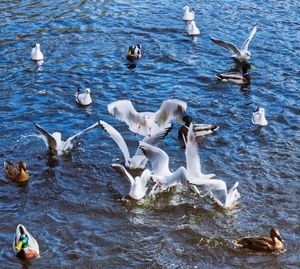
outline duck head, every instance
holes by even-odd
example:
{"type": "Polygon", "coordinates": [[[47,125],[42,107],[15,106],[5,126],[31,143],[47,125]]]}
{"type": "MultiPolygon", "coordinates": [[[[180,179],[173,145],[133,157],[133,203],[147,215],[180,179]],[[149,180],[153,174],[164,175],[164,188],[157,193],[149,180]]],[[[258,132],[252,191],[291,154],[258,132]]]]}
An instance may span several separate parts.
{"type": "Polygon", "coordinates": [[[272,228],[270,231],[270,236],[274,242],[275,240],[275,238],[279,240],[281,242],[283,242],[282,238],[281,238],[279,230],[277,229],[272,228]]]}
{"type": "Polygon", "coordinates": [[[16,229],[16,238],[15,247],[17,251],[20,251],[21,249],[28,248],[29,238],[27,234],[27,230],[26,229],[23,225],[19,224],[16,229]]]}
{"type": "Polygon", "coordinates": [[[25,162],[22,160],[19,162],[19,167],[20,171],[23,170],[26,172],[27,171],[27,167],[25,162]]]}
{"type": "Polygon", "coordinates": [[[185,123],[186,126],[189,126],[192,122],[192,117],[188,115],[184,115],[182,119],[176,121],[176,123],[179,123],[177,124],[181,123],[185,123]]]}
{"type": "Polygon", "coordinates": [[[256,68],[247,62],[245,62],[245,63],[242,67],[242,69],[243,75],[247,73],[248,73],[249,68],[250,69],[255,70],[256,68]]]}

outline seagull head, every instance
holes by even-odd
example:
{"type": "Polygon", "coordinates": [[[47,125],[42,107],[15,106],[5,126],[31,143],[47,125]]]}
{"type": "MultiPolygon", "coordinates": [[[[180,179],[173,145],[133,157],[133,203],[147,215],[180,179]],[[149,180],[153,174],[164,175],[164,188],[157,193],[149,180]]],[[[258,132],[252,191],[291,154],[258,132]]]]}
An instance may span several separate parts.
{"type": "Polygon", "coordinates": [[[85,90],[86,94],[90,94],[90,90],[91,92],[90,88],[86,88],[85,90]]]}

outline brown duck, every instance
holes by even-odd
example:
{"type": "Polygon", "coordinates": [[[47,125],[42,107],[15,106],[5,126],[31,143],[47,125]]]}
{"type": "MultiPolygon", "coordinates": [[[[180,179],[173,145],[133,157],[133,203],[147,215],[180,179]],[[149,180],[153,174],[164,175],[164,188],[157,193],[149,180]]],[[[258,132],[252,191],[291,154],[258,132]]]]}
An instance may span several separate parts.
{"type": "Polygon", "coordinates": [[[270,237],[248,237],[242,238],[236,241],[237,245],[242,248],[245,248],[253,250],[259,252],[272,252],[279,251],[283,249],[283,242],[282,240],[278,229],[273,229],[273,227],[270,231],[270,237]]]}
{"type": "Polygon", "coordinates": [[[10,179],[15,180],[13,181],[23,182],[27,181],[29,179],[29,175],[27,170],[25,162],[23,160],[16,164],[15,164],[9,161],[4,161],[4,168],[5,176],[10,179]]]}

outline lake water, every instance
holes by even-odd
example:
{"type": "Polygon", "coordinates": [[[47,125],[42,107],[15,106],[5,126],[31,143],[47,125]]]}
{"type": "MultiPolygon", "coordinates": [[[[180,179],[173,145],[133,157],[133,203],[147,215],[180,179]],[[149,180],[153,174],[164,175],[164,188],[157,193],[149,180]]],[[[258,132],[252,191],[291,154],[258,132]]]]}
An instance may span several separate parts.
{"type": "MultiPolygon", "coordinates": [[[[0,175],[0,268],[240,268],[300,268],[300,249],[299,124],[299,112],[300,2],[296,0],[193,1],[188,4],[196,9],[196,22],[202,33],[195,43],[185,34],[182,18],[185,2],[179,1],[73,1],[36,1],[25,0],[21,1],[1,1],[0,32],[1,63],[0,68],[0,117],[1,123],[0,164],[5,160],[19,161],[24,158],[30,171],[29,184],[19,185],[0,175]],[[181,190],[172,190],[153,199],[125,202],[120,199],[128,193],[129,185],[125,178],[113,171],[109,164],[122,158],[118,146],[99,128],[81,136],[78,146],[67,156],[50,159],[43,141],[27,135],[37,134],[34,123],[38,123],[50,131],[62,131],[64,139],[101,119],[110,123],[120,131],[129,142],[130,149],[135,150],[138,141],[124,123],[115,120],[107,111],[107,104],[118,99],[131,99],[138,111],[156,111],[162,101],[169,98],[177,98],[188,102],[188,112],[197,123],[216,123],[220,128],[216,135],[207,137],[199,146],[203,172],[215,174],[230,186],[239,180],[241,197],[239,207],[228,212],[217,207],[207,198],[201,198],[181,190]],[[251,84],[242,91],[238,85],[217,82],[215,73],[230,69],[233,65],[229,52],[212,42],[210,36],[234,42],[240,45],[257,22],[258,30],[250,45],[252,56],[250,61],[257,69],[251,72],[251,84]],[[234,248],[233,240],[243,236],[262,234],[267,236],[271,227],[279,227],[287,251],[277,255],[249,255],[234,248]],[[11,247],[17,223],[23,223],[39,242],[41,257],[24,266],[14,257],[11,247]],[[141,43],[143,56],[135,69],[127,69],[125,56],[129,45],[141,43]],[[93,104],[87,108],[79,107],[74,101],[73,95],[78,87],[91,87],[93,104]],[[251,123],[252,111],[259,105],[264,107],[269,125],[259,130],[251,123]],[[30,59],[31,45],[39,42],[45,58],[40,68],[30,59]]],[[[177,139],[178,124],[160,146],[170,155],[172,170],[185,164],[184,147],[177,139]]]]}

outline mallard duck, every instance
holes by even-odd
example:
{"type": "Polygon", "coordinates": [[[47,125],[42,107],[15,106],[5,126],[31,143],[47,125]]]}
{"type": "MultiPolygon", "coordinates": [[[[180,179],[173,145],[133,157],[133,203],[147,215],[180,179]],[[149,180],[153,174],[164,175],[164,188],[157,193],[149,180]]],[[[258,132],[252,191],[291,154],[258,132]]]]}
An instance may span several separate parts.
{"type": "MultiPolygon", "coordinates": [[[[204,136],[208,134],[211,134],[217,131],[219,128],[218,126],[210,124],[194,124],[193,127],[197,138],[200,139],[204,136]]],[[[176,121],[176,123],[185,123],[185,125],[183,125],[179,128],[178,133],[178,138],[182,140],[187,140],[187,135],[189,128],[190,125],[193,121],[192,117],[188,115],[184,115],[182,119],[176,121]]]]}
{"type": "Polygon", "coordinates": [[[174,119],[183,115],[187,107],[186,102],[176,99],[169,99],[164,101],[161,105],[159,110],[155,112],[137,112],[133,106],[132,102],[129,100],[121,100],[113,102],[108,105],[108,109],[109,113],[113,115],[117,119],[124,122],[128,125],[130,130],[136,134],[139,134],[143,136],[148,136],[150,137],[157,132],[161,131],[174,119]]]}
{"type": "Polygon", "coordinates": [[[259,252],[272,252],[279,251],[283,249],[283,240],[282,240],[278,229],[271,228],[270,233],[270,237],[248,237],[242,238],[236,241],[237,245],[242,248],[245,248],[253,250],[259,252]]]}
{"type": "Polygon", "coordinates": [[[230,82],[241,85],[245,85],[250,83],[250,75],[248,74],[248,70],[250,69],[255,70],[255,67],[246,62],[242,67],[242,73],[238,72],[231,72],[223,73],[219,73],[215,76],[220,80],[226,82],[230,82]]]}
{"type": "Polygon", "coordinates": [[[196,36],[200,34],[200,30],[199,29],[196,25],[195,21],[192,21],[188,24],[187,29],[187,34],[191,36],[196,36]]]}
{"type": "Polygon", "coordinates": [[[235,44],[228,42],[216,39],[211,37],[210,39],[215,43],[221,46],[222,46],[228,50],[229,50],[234,53],[231,57],[232,57],[239,60],[240,61],[246,61],[250,59],[251,55],[250,51],[248,49],[249,44],[255,34],[257,30],[257,25],[255,25],[248,36],[247,37],[242,45],[243,46],[239,49],[235,44]]]}
{"type": "Polygon", "coordinates": [[[183,20],[186,21],[191,21],[195,19],[195,13],[193,9],[190,12],[189,6],[185,5],[183,8],[184,12],[183,20]]]}
{"type": "Polygon", "coordinates": [[[39,246],[37,242],[34,238],[26,229],[23,225],[19,224],[16,229],[15,237],[14,238],[12,248],[15,255],[15,256],[21,260],[28,260],[39,256],[39,246]]]}
{"type": "Polygon", "coordinates": [[[40,49],[40,43],[39,45],[38,43],[34,45],[31,52],[31,59],[36,61],[40,61],[44,59],[43,54],[40,49]]]}
{"type": "Polygon", "coordinates": [[[265,109],[261,107],[257,107],[257,109],[253,111],[252,122],[254,124],[258,126],[263,126],[261,127],[268,125],[268,123],[265,117],[265,109]]]}
{"type": "Polygon", "coordinates": [[[24,182],[28,180],[29,179],[29,175],[27,170],[25,162],[23,160],[16,164],[15,164],[9,161],[4,161],[4,168],[5,176],[8,178],[18,182],[24,182]]]}
{"type": "Polygon", "coordinates": [[[83,106],[87,106],[91,104],[92,103],[92,99],[90,93],[91,92],[89,88],[87,88],[86,87],[85,92],[81,92],[80,88],[78,88],[78,89],[74,96],[75,96],[75,99],[77,103],[83,106]]]}
{"type": "Polygon", "coordinates": [[[133,61],[140,59],[142,56],[141,50],[141,46],[142,45],[138,44],[134,46],[130,46],[128,50],[126,58],[130,61],[132,62],[133,61]]]}
{"type": "Polygon", "coordinates": [[[41,134],[41,136],[37,136],[42,139],[43,139],[50,153],[55,154],[61,155],[71,150],[74,144],[72,143],[75,138],[79,136],[83,133],[95,128],[98,126],[98,122],[85,129],[70,137],[65,141],[61,139],[61,133],[59,132],[50,133],[43,128],[38,124],[35,124],[35,125],[37,129],[41,134]]]}

